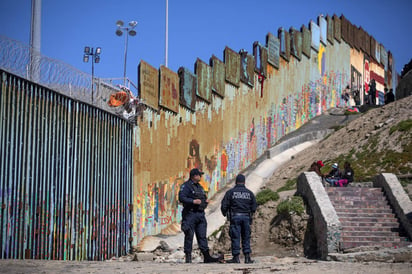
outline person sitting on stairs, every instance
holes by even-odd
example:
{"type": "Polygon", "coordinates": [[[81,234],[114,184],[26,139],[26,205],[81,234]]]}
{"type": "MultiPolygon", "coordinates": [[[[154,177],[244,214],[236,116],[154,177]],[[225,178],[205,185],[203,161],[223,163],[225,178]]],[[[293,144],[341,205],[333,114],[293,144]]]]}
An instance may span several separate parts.
{"type": "Polygon", "coordinates": [[[325,176],[326,183],[327,181],[330,185],[331,186],[337,186],[340,179],[342,179],[342,175],[339,169],[338,163],[334,163],[333,165],[332,163],[332,167],[331,171],[325,176]]]}

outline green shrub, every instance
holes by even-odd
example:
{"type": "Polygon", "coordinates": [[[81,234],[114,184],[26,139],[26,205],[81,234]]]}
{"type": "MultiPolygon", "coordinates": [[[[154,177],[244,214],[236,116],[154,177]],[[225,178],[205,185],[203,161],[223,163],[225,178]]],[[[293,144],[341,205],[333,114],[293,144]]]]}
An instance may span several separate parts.
{"type": "Polygon", "coordinates": [[[257,204],[262,205],[271,200],[273,201],[277,201],[279,198],[279,194],[269,189],[265,189],[258,193],[257,192],[256,198],[257,204]]]}
{"type": "Polygon", "coordinates": [[[298,196],[294,196],[290,199],[285,200],[281,202],[280,202],[277,208],[277,213],[280,215],[291,215],[294,213],[300,216],[304,213],[305,210],[303,201],[302,197],[298,196]]]}
{"type": "Polygon", "coordinates": [[[291,190],[296,189],[297,178],[293,179],[289,179],[284,186],[280,187],[277,191],[278,192],[287,191],[291,190]]]}
{"type": "Polygon", "coordinates": [[[399,122],[397,125],[391,127],[389,133],[391,134],[396,131],[408,131],[412,129],[412,120],[410,119],[399,122]]]}

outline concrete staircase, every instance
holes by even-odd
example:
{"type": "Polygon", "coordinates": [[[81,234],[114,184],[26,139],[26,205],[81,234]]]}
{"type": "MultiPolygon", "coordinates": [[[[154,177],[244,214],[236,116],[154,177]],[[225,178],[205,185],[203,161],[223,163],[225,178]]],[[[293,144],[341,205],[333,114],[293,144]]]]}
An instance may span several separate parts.
{"type": "Polygon", "coordinates": [[[398,220],[395,216],[384,195],[381,188],[350,186],[348,187],[326,187],[326,191],[341,223],[342,227],[341,239],[339,249],[344,252],[354,248],[369,246],[389,247],[396,248],[407,246],[412,243],[405,237],[403,237],[401,226],[398,220]]]}

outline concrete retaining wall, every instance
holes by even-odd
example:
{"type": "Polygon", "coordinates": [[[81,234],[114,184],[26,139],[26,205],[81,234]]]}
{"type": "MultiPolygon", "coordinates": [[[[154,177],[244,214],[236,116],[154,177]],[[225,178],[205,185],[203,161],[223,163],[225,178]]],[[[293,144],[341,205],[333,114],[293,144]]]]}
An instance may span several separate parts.
{"type": "Polygon", "coordinates": [[[335,210],[325,190],[320,177],[314,172],[303,172],[298,178],[297,190],[298,194],[302,196],[310,207],[314,221],[314,229],[317,242],[317,250],[318,256],[322,259],[326,259],[328,254],[339,251],[339,244],[341,236],[342,227],[335,210]]]}
{"type": "Polygon", "coordinates": [[[326,136],[335,131],[332,129],[323,129],[325,130],[314,131],[310,132],[297,136],[285,141],[280,144],[268,149],[267,152],[267,158],[269,159],[287,150],[288,149],[305,142],[315,140],[322,139],[326,136]]]}
{"type": "Polygon", "coordinates": [[[401,224],[405,230],[409,238],[412,239],[412,203],[410,199],[403,188],[398,179],[394,174],[390,173],[382,173],[375,177],[373,181],[375,187],[381,187],[383,190],[390,204],[401,224]]]}

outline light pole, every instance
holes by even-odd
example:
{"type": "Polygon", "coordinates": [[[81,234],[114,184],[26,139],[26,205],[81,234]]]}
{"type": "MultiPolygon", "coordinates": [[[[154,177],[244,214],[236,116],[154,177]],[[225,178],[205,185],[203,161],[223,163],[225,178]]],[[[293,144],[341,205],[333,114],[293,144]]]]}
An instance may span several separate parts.
{"type": "Polygon", "coordinates": [[[83,62],[86,62],[86,64],[89,60],[89,56],[92,56],[92,98],[92,104],[94,101],[94,63],[99,63],[100,61],[101,47],[97,47],[95,51],[94,50],[94,49],[88,46],[87,45],[84,49],[83,62]]]}
{"type": "Polygon", "coordinates": [[[124,22],[120,20],[119,19],[116,23],[117,26],[116,35],[121,36],[122,36],[123,32],[123,30],[126,32],[125,37],[125,42],[124,61],[124,84],[126,87],[126,70],[127,56],[128,40],[128,36],[134,36],[136,35],[136,31],[133,29],[136,27],[137,23],[137,21],[130,21],[128,24],[128,26],[124,26],[124,22]]]}

